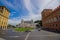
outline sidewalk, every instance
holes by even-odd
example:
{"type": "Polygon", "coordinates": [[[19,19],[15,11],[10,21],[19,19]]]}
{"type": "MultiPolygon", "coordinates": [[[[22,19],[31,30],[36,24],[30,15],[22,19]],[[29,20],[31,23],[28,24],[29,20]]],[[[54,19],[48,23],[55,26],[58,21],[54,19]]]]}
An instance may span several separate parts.
{"type": "Polygon", "coordinates": [[[6,39],[0,38],[0,40],[4,40],[6,39]]]}

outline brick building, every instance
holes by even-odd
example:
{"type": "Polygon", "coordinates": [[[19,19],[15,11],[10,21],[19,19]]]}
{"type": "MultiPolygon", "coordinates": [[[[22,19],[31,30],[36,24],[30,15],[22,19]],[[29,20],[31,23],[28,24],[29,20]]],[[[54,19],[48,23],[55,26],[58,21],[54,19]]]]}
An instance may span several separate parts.
{"type": "Polygon", "coordinates": [[[60,30],[60,6],[59,6],[53,10],[51,9],[44,9],[42,12],[42,24],[44,29],[53,30],[58,31],[56,30],[60,30]]]}
{"type": "Polygon", "coordinates": [[[0,6],[0,29],[7,29],[8,22],[9,16],[9,10],[4,6],[0,6]]]}

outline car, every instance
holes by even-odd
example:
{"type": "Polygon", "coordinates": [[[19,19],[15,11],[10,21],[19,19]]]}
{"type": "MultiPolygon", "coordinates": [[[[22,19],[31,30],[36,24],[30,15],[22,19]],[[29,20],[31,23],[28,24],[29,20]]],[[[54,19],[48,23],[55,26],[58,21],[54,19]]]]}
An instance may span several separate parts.
{"type": "Polygon", "coordinates": [[[40,31],[42,29],[40,28],[37,30],[40,31]]]}

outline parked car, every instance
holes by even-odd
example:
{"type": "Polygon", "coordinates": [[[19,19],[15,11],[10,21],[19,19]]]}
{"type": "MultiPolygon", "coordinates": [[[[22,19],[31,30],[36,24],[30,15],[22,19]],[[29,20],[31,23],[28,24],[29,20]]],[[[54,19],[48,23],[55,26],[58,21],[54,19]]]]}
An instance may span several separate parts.
{"type": "Polygon", "coordinates": [[[40,31],[42,29],[40,28],[37,30],[40,31]]]}

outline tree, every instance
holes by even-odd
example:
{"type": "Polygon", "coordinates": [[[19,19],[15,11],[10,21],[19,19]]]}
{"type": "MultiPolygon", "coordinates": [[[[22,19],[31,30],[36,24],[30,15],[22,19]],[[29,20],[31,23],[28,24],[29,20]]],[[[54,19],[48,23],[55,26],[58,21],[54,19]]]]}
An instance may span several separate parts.
{"type": "Polygon", "coordinates": [[[8,24],[8,28],[15,28],[15,26],[13,25],[8,24]]]}
{"type": "Polygon", "coordinates": [[[38,20],[33,23],[37,23],[36,26],[38,28],[40,28],[42,25],[42,20],[38,20]]]}

